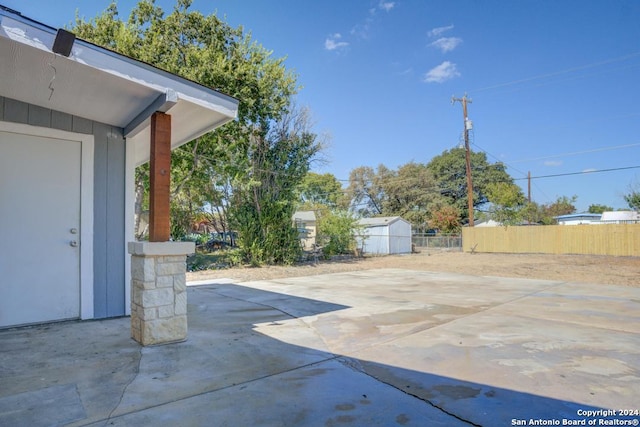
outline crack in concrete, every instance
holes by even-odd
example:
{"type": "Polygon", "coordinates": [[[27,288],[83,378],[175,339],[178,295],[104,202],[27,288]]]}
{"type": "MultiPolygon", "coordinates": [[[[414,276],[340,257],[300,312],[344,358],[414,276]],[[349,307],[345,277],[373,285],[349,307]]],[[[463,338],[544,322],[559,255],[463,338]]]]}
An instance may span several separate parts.
{"type": "Polygon", "coordinates": [[[127,390],[130,386],[137,378],[140,372],[140,369],[143,356],[142,352],[144,347],[140,346],[138,353],[138,359],[136,368],[132,377],[128,383],[123,388],[118,401],[114,408],[110,411],[107,417],[104,421],[104,427],[108,424],[112,417],[114,413],[121,405],[127,390]]]}
{"type": "Polygon", "coordinates": [[[426,403],[436,409],[458,420],[475,427],[484,427],[480,424],[474,423],[474,422],[461,417],[456,414],[451,412],[431,401],[430,400],[409,392],[391,383],[384,381],[377,377],[366,372],[360,364],[356,364],[354,360],[346,357],[342,357],[337,360],[344,365],[358,372],[367,376],[380,383],[391,387],[403,393],[404,394],[415,398],[426,403]]]}

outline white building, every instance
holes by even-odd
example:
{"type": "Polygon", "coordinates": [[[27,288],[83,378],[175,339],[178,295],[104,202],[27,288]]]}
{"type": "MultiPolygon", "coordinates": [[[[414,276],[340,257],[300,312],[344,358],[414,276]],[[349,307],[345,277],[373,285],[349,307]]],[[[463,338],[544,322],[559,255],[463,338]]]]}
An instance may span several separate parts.
{"type": "Polygon", "coordinates": [[[570,214],[554,217],[557,221],[559,225],[573,225],[592,224],[598,224],[601,218],[601,214],[585,213],[579,213],[577,214],[570,214]]]}
{"type": "Polygon", "coordinates": [[[633,211],[610,211],[608,212],[604,212],[600,220],[602,223],[609,224],[639,223],[640,221],[640,213],[633,211]]]}
{"type": "Polygon", "coordinates": [[[358,238],[358,247],[362,249],[364,254],[392,254],[411,253],[412,247],[412,237],[411,224],[407,221],[397,215],[396,217],[388,217],[366,218],[361,219],[357,224],[363,227],[362,236],[358,238]]]}
{"type": "Polygon", "coordinates": [[[619,224],[640,223],[640,213],[633,211],[608,211],[601,214],[584,213],[564,215],[554,217],[558,222],[559,225],[570,225],[593,224],[601,225],[604,224],[619,224]]]}
{"type": "Polygon", "coordinates": [[[474,225],[474,227],[495,227],[502,226],[502,224],[492,219],[490,219],[488,220],[479,222],[474,225]]]}

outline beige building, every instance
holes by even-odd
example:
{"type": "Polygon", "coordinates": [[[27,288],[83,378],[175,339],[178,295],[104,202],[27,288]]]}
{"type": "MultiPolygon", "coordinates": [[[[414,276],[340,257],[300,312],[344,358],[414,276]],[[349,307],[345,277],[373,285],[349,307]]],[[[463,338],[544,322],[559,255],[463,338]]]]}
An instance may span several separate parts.
{"type": "Polygon", "coordinates": [[[298,231],[302,247],[305,250],[313,250],[316,243],[316,216],[314,211],[296,211],[293,216],[293,221],[295,226],[298,231]]]}

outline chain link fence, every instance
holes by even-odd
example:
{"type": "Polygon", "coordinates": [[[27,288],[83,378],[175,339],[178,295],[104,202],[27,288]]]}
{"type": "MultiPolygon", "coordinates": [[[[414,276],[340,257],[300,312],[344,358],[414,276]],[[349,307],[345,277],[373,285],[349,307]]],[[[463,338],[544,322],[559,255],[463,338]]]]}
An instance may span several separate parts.
{"type": "Polygon", "coordinates": [[[462,251],[462,236],[459,234],[436,234],[436,235],[429,233],[417,233],[412,236],[412,242],[415,252],[430,251],[462,251]]]}

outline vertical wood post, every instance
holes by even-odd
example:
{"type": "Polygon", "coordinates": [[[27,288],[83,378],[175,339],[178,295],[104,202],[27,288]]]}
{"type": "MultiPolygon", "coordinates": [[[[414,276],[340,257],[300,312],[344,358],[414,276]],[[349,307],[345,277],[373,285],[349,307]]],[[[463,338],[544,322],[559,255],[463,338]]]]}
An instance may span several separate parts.
{"type": "Polygon", "coordinates": [[[171,151],[171,116],[160,112],[155,112],[151,117],[150,158],[150,187],[149,242],[167,242],[170,237],[170,173],[171,151]]]}

